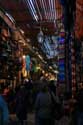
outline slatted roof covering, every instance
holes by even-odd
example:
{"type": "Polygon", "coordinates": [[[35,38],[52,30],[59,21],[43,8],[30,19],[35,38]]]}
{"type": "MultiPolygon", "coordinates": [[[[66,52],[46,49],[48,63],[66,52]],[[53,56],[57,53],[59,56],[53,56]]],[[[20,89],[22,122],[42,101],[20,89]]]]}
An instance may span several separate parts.
{"type": "MultiPolygon", "coordinates": [[[[39,31],[39,26],[40,28],[40,24],[42,28],[49,29],[45,31],[43,31],[47,33],[52,34],[57,30],[56,25],[56,20],[61,18],[62,16],[62,9],[60,3],[59,5],[59,0],[0,0],[0,6],[7,12],[12,15],[12,16],[15,20],[17,25],[18,26],[24,30],[26,35],[29,36],[36,36],[36,35],[39,31]]],[[[76,22],[76,35],[78,38],[83,37],[83,0],[77,0],[77,3],[76,8],[77,8],[76,12],[77,16],[75,17],[77,17],[76,22]]]]}
{"type": "Polygon", "coordinates": [[[33,17],[33,19],[37,20],[35,21],[41,20],[39,21],[46,20],[53,21],[57,19],[59,15],[57,15],[57,11],[58,13],[57,8],[58,7],[59,8],[62,6],[59,6],[59,3],[58,5],[56,0],[24,0],[27,5],[27,6],[29,9],[33,17]]]}
{"type": "Polygon", "coordinates": [[[33,34],[31,32],[33,31],[34,36],[36,32],[39,32],[39,27],[41,24],[41,27],[47,28],[49,33],[50,34],[54,33],[56,28],[55,25],[55,20],[61,17],[62,15],[61,7],[59,3],[58,4],[58,0],[7,0],[9,1],[5,0],[1,0],[0,2],[0,6],[7,12],[12,15],[12,16],[15,20],[17,25],[24,30],[26,34],[31,35],[33,34]]]}
{"type": "Polygon", "coordinates": [[[32,21],[32,17],[30,13],[29,14],[29,10],[27,13],[27,9],[25,3],[24,5],[22,1],[14,0],[10,0],[6,1],[8,0],[4,0],[0,2],[1,7],[5,10],[7,11],[5,12],[7,12],[12,15],[12,16],[15,20],[17,24],[21,26],[20,24],[22,24],[24,27],[26,23],[30,21],[32,21]]]}

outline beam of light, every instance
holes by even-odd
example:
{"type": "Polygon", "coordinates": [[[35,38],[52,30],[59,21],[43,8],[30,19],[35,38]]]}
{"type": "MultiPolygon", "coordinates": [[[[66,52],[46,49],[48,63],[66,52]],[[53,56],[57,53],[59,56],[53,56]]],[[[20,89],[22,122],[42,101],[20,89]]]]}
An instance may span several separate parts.
{"type": "Polygon", "coordinates": [[[34,6],[32,0],[27,0],[31,5],[34,13],[36,14],[36,11],[34,6]]]}
{"type": "Polygon", "coordinates": [[[42,16],[37,2],[36,0],[35,1],[38,12],[40,16],[40,20],[42,20],[42,16]]]}
{"type": "Polygon", "coordinates": [[[55,3],[56,5],[56,0],[54,0],[53,7],[54,5],[54,20],[56,20],[56,8],[55,3]]]}
{"type": "Polygon", "coordinates": [[[52,8],[51,1],[49,0],[49,11],[50,9],[49,13],[50,15],[49,16],[49,20],[52,20],[52,8]]]}
{"type": "Polygon", "coordinates": [[[55,0],[49,0],[50,12],[50,20],[53,21],[54,21],[56,17],[55,18],[56,14],[54,13],[56,13],[55,0]]]}
{"type": "Polygon", "coordinates": [[[52,13],[53,19],[54,21],[54,14],[56,10],[55,6],[54,8],[55,0],[51,0],[52,9],[52,13]]]}
{"type": "Polygon", "coordinates": [[[38,21],[38,17],[34,6],[32,0],[24,0],[28,7],[30,11],[33,18],[37,21],[38,21]]]}
{"type": "Polygon", "coordinates": [[[46,4],[46,1],[48,0],[43,0],[44,5],[45,7],[47,20],[49,20],[48,8],[46,4]]]}
{"type": "Polygon", "coordinates": [[[56,5],[55,7],[56,3],[56,0],[53,1],[53,2],[54,14],[53,12],[54,20],[54,26],[56,29],[56,24],[57,14],[56,5]]]}
{"type": "Polygon", "coordinates": [[[54,20],[54,12],[55,8],[54,7],[54,0],[48,0],[50,1],[51,9],[51,19],[54,20]]]}
{"type": "Polygon", "coordinates": [[[32,11],[34,16],[36,20],[37,21],[38,21],[38,17],[34,6],[32,0],[27,0],[28,2],[32,7],[32,11]]]}
{"type": "Polygon", "coordinates": [[[47,18],[46,9],[44,3],[44,1],[42,0],[40,0],[40,4],[43,6],[40,7],[43,7],[44,12],[46,20],[47,18]]]}
{"type": "Polygon", "coordinates": [[[25,0],[26,3],[31,13],[32,17],[34,17],[33,10],[30,8],[32,8],[30,4],[29,4],[27,0],[25,0]]]}

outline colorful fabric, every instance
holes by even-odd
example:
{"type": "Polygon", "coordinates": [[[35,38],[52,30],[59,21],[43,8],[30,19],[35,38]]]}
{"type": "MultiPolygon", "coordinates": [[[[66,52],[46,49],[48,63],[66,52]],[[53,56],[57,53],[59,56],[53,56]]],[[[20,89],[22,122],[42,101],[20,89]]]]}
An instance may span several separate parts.
{"type": "Polygon", "coordinates": [[[30,61],[31,63],[30,56],[28,54],[25,59],[26,65],[26,70],[29,71],[30,69],[30,61]]]}

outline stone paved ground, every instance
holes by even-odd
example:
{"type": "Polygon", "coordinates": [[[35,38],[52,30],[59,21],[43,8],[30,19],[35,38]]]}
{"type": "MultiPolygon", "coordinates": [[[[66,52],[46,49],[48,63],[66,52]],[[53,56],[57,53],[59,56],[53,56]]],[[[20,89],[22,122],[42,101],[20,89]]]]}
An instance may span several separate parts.
{"type": "MultiPolygon", "coordinates": [[[[61,120],[57,121],[55,121],[55,125],[70,125],[70,119],[69,118],[64,116],[61,120]]],[[[29,122],[33,124],[32,125],[34,125],[34,114],[29,114],[28,119],[29,122]]],[[[32,124],[28,124],[30,125],[32,124]]]]}
{"type": "MultiPolygon", "coordinates": [[[[55,121],[55,125],[70,125],[70,119],[68,117],[64,117],[59,121],[55,121]]],[[[28,116],[28,125],[35,125],[34,120],[35,122],[35,117],[34,113],[29,113],[28,116]]],[[[14,115],[12,116],[12,120],[15,121],[8,125],[21,125],[17,122],[15,122],[16,120],[16,116],[14,115]]],[[[24,124],[25,125],[27,125],[25,121],[24,124]]]]}

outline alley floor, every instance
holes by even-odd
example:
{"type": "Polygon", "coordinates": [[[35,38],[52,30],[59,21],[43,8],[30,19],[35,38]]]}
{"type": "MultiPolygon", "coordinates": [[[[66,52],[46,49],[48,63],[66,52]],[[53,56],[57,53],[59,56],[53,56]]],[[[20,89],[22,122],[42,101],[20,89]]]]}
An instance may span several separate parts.
{"type": "MultiPolygon", "coordinates": [[[[29,113],[28,116],[27,120],[26,122],[25,120],[23,125],[35,125],[35,114],[33,113],[29,113]]],[[[59,120],[60,121],[55,120],[55,125],[70,125],[70,119],[68,117],[64,116],[59,120]]],[[[10,123],[8,124],[11,125],[20,125],[20,122],[19,124],[17,118],[16,120],[16,115],[11,115],[11,119],[12,119],[10,123]]]]}

